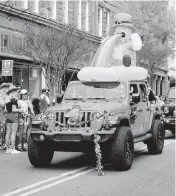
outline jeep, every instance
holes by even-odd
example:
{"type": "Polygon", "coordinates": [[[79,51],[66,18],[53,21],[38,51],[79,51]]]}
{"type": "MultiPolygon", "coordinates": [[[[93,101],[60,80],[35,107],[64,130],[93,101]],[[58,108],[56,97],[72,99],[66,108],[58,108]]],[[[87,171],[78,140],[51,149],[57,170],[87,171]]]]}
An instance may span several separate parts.
{"type": "Polygon", "coordinates": [[[175,134],[175,124],[176,112],[175,107],[176,91],[176,87],[171,87],[169,90],[166,100],[165,104],[162,106],[162,110],[163,114],[162,114],[164,122],[164,126],[165,130],[168,130],[172,132],[172,134],[175,134]]]}
{"type": "Polygon", "coordinates": [[[88,82],[74,81],[69,83],[61,103],[49,108],[46,113],[52,117],[53,116],[55,120],[51,121],[37,119],[33,119],[32,126],[32,130],[29,137],[28,144],[28,156],[31,164],[35,167],[47,166],[51,163],[54,151],[81,152],[91,155],[95,154],[94,145],[94,130],[95,128],[100,138],[99,142],[104,160],[110,160],[115,170],[129,170],[133,162],[134,150],[134,143],[140,142],[144,142],[147,146],[149,153],[154,154],[161,154],[163,150],[165,134],[163,124],[161,120],[161,115],[156,109],[155,105],[152,105],[148,99],[147,88],[145,81],[130,81],[96,82],[97,81],[88,82]],[[94,120],[98,120],[99,124],[97,126],[94,120]]]}

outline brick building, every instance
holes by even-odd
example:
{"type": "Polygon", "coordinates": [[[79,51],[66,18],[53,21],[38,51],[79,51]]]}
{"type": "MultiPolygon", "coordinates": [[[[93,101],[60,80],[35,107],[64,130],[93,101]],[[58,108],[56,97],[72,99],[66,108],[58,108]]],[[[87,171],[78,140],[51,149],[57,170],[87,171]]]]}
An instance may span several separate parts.
{"type": "MultiPolygon", "coordinates": [[[[14,71],[13,80],[14,84],[19,85],[29,90],[31,96],[39,96],[41,88],[45,88],[45,80],[39,67],[33,63],[30,59],[23,56],[15,55],[11,49],[11,44],[15,43],[24,47],[24,33],[28,25],[32,25],[36,30],[42,28],[42,25],[48,25],[55,27],[61,24],[66,24],[70,23],[75,25],[79,29],[84,31],[88,34],[91,41],[94,46],[93,53],[95,53],[100,43],[101,37],[106,37],[109,27],[113,21],[115,14],[122,11],[126,3],[119,1],[100,1],[80,0],[74,1],[66,0],[62,1],[58,0],[47,0],[49,1],[31,0],[15,1],[0,1],[0,32],[1,36],[0,43],[0,63],[6,59],[14,60],[14,71]]],[[[167,75],[167,69],[160,69],[156,74],[156,80],[154,80],[154,90],[159,94],[166,94],[168,84],[167,75]]],[[[90,64],[94,54],[89,56],[87,63],[80,63],[80,67],[90,64]]]]}

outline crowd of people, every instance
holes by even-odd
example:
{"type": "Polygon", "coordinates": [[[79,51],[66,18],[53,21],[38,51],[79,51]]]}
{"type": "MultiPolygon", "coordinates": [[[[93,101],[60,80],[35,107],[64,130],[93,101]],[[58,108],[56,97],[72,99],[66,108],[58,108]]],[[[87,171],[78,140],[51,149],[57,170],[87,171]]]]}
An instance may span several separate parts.
{"type": "MultiPolygon", "coordinates": [[[[32,119],[35,115],[40,113],[41,112],[45,111],[50,104],[50,101],[46,89],[42,89],[42,93],[40,97],[33,100],[29,97],[28,92],[26,89],[22,89],[19,87],[17,87],[10,83],[4,83],[0,85],[0,122],[4,121],[5,122],[0,124],[0,134],[5,136],[4,139],[4,145],[2,141],[1,142],[1,149],[5,149],[7,154],[16,154],[21,152],[22,151],[26,151],[27,149],[28,136],[30,132],[32,124],[32,119]],[[16,145],[17,141],[16,142],[17,136],[17,132],[19,133],[18,136],[18,145],[16,145]]],[[[1,136],[1,140],[3,139],[1,136]]]]}

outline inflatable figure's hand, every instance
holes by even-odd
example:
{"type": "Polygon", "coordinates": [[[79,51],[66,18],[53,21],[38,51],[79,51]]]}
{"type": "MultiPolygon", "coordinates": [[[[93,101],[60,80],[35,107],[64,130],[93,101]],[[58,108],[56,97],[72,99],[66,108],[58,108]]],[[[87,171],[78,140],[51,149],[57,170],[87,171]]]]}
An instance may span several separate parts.
{"type": "Polygon", "coordinates": [[[142,45],[142,41],[139,35],[140,34],[135,33],[134,32],[131,36],[132,47],[134,51],[138,51],[142,49],[143,43],[142,45]]]}

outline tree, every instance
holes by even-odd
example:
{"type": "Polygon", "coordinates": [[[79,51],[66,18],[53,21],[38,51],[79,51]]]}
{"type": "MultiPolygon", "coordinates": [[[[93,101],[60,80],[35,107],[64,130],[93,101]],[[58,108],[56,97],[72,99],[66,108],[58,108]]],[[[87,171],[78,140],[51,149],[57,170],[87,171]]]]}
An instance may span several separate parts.
{"type": "Polygon", "coordinates": [[[143,66],[148,70],[152,80],[154,71],[158,69],[158,68],[167,67],[167,58],[173,55],[174,41],[174,10],[168,10],[168,1],[126,1],[120,3],[119,12],[124,12],[129,13],[132,17],[132,22],[135,27],[135,31],[141,36],[143,43],[143,47],[141,51],[137,52],[137,62],[139,66],[143,66]],[[120,5],[124,3],[124,6],[120,5]]]}
{"type": "Polygon", "coordinates": [[[142,50],[137,53],[138,64],[148,69],[149,73],[151,77],[151,81],[149,82],[152,82],[153,77],[156,70],[163,67],[167,68],[167,60],[169,56],[173,54],[173,48],[174,32],[173,23],[174,25],[173,19],[174,21],[173,15],[169,15],[167,6],[167,2],[146,1],[144,2],[140,2],[136,4],[136,10],[135,7],[132,11],[134,16],[134,22],[136,29],[140,34],[144,45],[142,50]]]}
{"type": "Polygon", "coordinates": [[[63,77],[67,69],[71,67],[74,68],[80,68],[77,66],[83,66],[84,61],[84,57],[90,52],[90,43],[85,33],[77,30],[71,25],[66,25],[68,26],[63,25],[61,29],[57,29],[49,27],[45,27],[38,33],[33,32],[31,28],[27,32],[25,39],[26,47],[25,45],[25,50],[20,50],[19,48],[15,47],[16,52],[21,53],[24,55],[29,57],[37,64],[42,68],[44,76],[46,80],[46,84],[48,89],[50,89],[51,94],[52,98],[56,98],[56,93],[61,92],[61,85],[63,77]]]}

